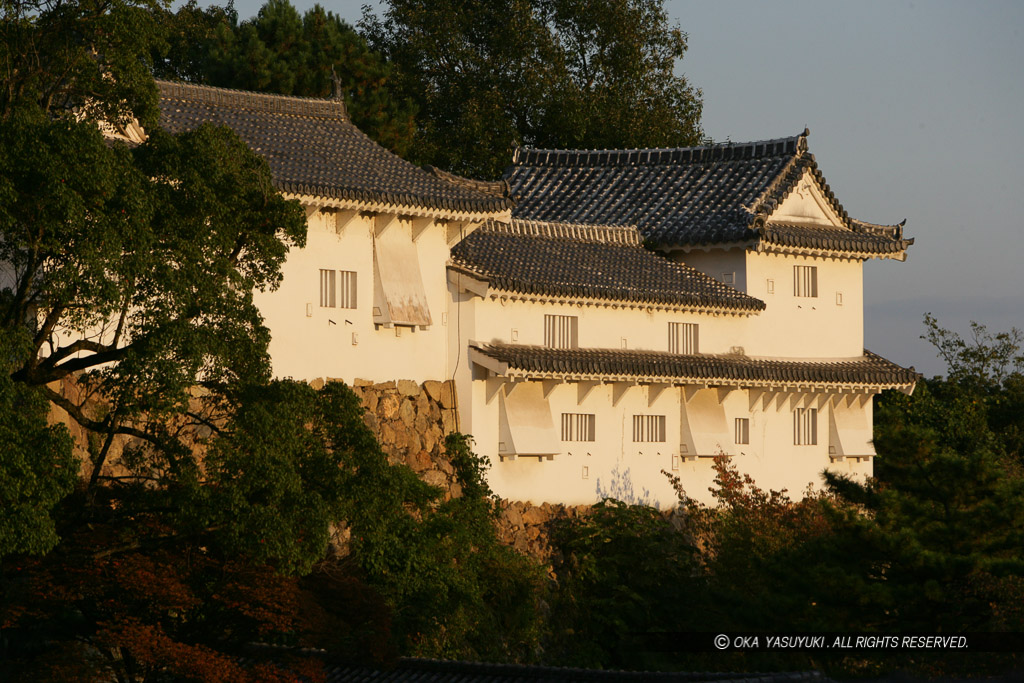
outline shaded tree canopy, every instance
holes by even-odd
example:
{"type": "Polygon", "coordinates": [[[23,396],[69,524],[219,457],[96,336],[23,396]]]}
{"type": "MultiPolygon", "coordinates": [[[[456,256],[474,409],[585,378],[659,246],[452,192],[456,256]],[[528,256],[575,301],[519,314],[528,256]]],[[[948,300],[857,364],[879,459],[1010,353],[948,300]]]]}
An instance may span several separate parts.
{"type": "Polygon", "coordinates": [[[660,0],[506,0],[484,3],[467,0],[391,0],[381,18],[367,13],[359,23],[371,46],[383,53],[396,70],[398,93],[413,100],[419,109],[413,159],[466,175],[496,179],[508,164],[514,145],[562,148],[621,148],[694,145],[701,141],[701,92],[674,71],[687,46],[685,33],[669,22],[660,0]]]}
{"type": "Polygon", "coordinates": [[[412,145],[414,108],[411,101],[398,93],[393,82],[393,69],[350,25],[318,4],[301,15],[288,0],[268,0],[255,17],[239,23],[237,13],[231,6],[201,8],[192,0],[167,17],[168,37],[166,44],[159,46],[154,63],[156,76],[222,87],[307,97],[343,96],[353,123],[377,142],[400,155],[408,154],[412,145]],[[335,80],[340,91],[335,94],[335,80]]]}

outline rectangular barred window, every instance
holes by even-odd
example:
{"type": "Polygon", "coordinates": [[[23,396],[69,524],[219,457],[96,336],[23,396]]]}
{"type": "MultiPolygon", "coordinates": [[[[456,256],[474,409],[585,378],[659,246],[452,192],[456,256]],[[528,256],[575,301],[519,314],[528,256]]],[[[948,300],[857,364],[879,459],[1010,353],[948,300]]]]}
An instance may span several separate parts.
{"type": "Polygon", "coordinates": [[[817,408],[798,408],[793,411],[794,419],[794,445],[817,445],[817,408]]]}
{"type": "Polygon", "coordinates": [[[749,444],[749,418],[735,418],[735,431],[734,440],[736,444],[749,444]]]}
{"type": "Polygon", "coordinates": [[[633,415],[633,442],[666,442],[666,417],[663,415],[633,415]]]}
{"type": "Polygon", "coordinates": [[[687,354],[694,354],[699,353],[699,325],[695,323],[682,323],[670,322],[668,325],[668,349],[670,353],[687,354]]]}
{"type": "Polygon", "coordinates": [[[817,266],[794,266],[794,296],[799,297],[818,297],[817,276],[817,266]]]}
{"type": "Polygon", "coordinates": [[[339,271],[340,275],[340,289],[341,293],[340,300],[340,308],[354,309],[357,308],[357,276],[356,272],[350,271],[339,271]]]}
{"type": "Polygon", "coordinates": [[[320,269],[320,306],[333,308],[337,306],[337,301],[336,270],[328,270],[320,269]]]}
{"type": "Polygon", "coordinates": [[[578,348],[578,316],[544,315],[544,345],[548,347],[565,349],[578,348]]]}
{"type": "Polygon", "coordinates": [[[595,414],[586,414],[562,413],[561,426],[561,441],[592,442],[596,440],[596,418],[595,414]]]}

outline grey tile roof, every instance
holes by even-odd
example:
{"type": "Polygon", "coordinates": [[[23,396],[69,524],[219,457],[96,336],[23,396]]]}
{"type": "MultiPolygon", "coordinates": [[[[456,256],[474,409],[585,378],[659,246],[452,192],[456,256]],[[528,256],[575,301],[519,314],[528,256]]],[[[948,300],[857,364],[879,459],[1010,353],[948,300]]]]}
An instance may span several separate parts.
{"type": "Polygon", "coordinates": [[[889,234],[879,231],[868,240],[866,225],[850,218],[835,197],[807,149],[807,130],[795,137],[746,143],[733,143],[687,148],[635,150],[561,150],[517,149],[506,175],[517,205],[512,215],[520,218],[583,223],[636,225],[644,236],[665,247],[765,241],[770,243],[848,251],[842,244],[854,244],[853,250],[882,255],[904,250],[913,240],[902,240],[902,225],[888,227],[889,234]],[[761,231],[769,214],[794,190],[807,170],[818,180],[832,209],[841,217],[846,238],[823,234],[817,228],[802,233],[776,225],[770,233],[761,231]]]}
{"type": "Polygon", "coordinates": [[[639,234],[634,227],[587,226],[514,220],[510,224],[490,221],[456,245],[452,251],[452,267],[489,282],[491,287],[512,292],[567,297],[596,298],[647,304],[705,308],[719,308],[755,312],[765,309],[765,304],[688,266],[672,262],[643,248],[639,234]]]}
{"type": "Polygon", "coordinates": [[[901,226],[871,226],[852,220],[852,230],[832,229],[772,223],[756,228],[757,235],[765,242],[785,247],[795,247],[875,255],[896,254],[902,253],[914,240],[903,239],[897,231],[901,226]]]}
{"type": "Polygon", "coordinates": [[[508,210],[512,204],[504,184],[473,181],[432,169],[420,168],[381,147],[358,129],[348,118],[343,101],[280,96],[162,81],[158,81],[161,115],[159,125],[172,132],[192,129],[206,122],[228,126],[269,163],[276,187],[284,192],[360,202],[416,207],[460,213],[498,213],[508,210]]]}
{"type": "Polygon", "coordinates": [[[886,387],[903,387],[913,385],[920,376],[912,369],[905,369],[866,350],[863,357],[855,360],[817,361],[766,360],[732,355],[683,355],[652,351],[608,349],[559,349],[536,346],[496,344],[476,344],[471,347],[493,360],[506,365],[510,372],[539,376],[550,375],[571,378],[626,377],[654,381],[707,383],[752,386],[783,385],[862,385],[886,387]]]}

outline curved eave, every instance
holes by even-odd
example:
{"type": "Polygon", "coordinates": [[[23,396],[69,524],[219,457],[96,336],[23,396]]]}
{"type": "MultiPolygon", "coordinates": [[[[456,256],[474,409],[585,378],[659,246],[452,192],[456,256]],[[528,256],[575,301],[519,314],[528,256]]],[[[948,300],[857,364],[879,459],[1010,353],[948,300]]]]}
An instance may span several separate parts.
{"type": "Polygon", "coordinates": [[[504,371],[495,368],[493,363],[479,363],[473,354],[487,355],[483,352],[471,347],[471,355],[476,363],[512,381],[523,380],[541,381],[546,380],[557,380],[566,382],[595,381],[603,383],[623,382],[641,384],[669,384],[673,386],[698,386],[706,388],[720,387],[753,388],[776,392],[795,393],[879,393],[885,390],[895,390],[910,394],[917,382],[894,383],[872,382],[791,382],[773,380],[741,379],[726,377],[645,375],[641,374],[543,371],[514,368],[499,362],[498,366],[505,365],[504,371]]]}
{"type": "MultiPolygon", "coordinates": [[[[603,368],[598,369],[577,367],[588,362],[586,358],[573,358],[575,351],[553,351],[569,357],[547,359],[544,363],[549,367],[523,367],[503,353],[511,349],[521,352],[553,352],[539,347],[492,347],[470,343],[471,359],[474,363],[510,380],[540,380],[616,382],[662,384],[685,386],[751,388],[775,392],[830,392],[877,393],[889,388],[911,394],[919,376],[912,370],[906,370],[890,364],[892,371],[882,367],[854,367],[860,363],[869,364],[875,356],[869,353],[863,361],[837,363],[835,368],[824,367],[822,362],[777,362],[778,367],[769,367],[756,374],[776,376],[750,376],[749,370],[738,368],[717,372],[710,370],[679,374],[643,371],[629,357],[624,360],[635,367],[629,369],[603,368]],[[793,376],[812,369],[818,373],[828,373],[834,376],[803,377],[793,376]],[[834,377],[851,373],[862,373],[861,377],[834,377]]],[[[616,350],[580,349],[579,356],[586,356],[597,352],[613,356],[620,355],[616,350]]],[[[667,354],[623,351],[624,356],[648,355],[662,357],[667,354]]],[[[690,358],[710,359],[729,360],[712,356],[695,356],[690,358]]],[[[743,358],[741,363],[748,363],[751,359],[743,358]]]]}
{"type": "Polygon", "coordinates": [[[509,220],[511,209],[505,209],[489,211],[461,211],[431,207],[421,204],[396,203],[381,201],[341,198],[319,194],[302,192],[282,191],[282,196],[286,199],[295,199],[306,205],[370,213],[393,214],[446,220],[469,221],[483,221],[488,219],[509,220]]]}
{"type": "Polygon", "coordinates": [[[495,286],[488,276],[458,263],[448,263],[449,270],[466,275],[488,285],[487,296],[489,300],[586,306],[608,308],[624,308],[650,311],[693,312],[718,315],[751,316],[759,314],[766,308],[766,303],[751,297],[761,307],[744,307],[721,304],[701,304],[689,302],[677,302],[637,299],[616,298],[552,292],[528,292],[495,286]]]}
{"type": "Polygon", "coordinates": [[[905,241],[907,245],[895,252],[860,251],[853,249],[834,249],[789,245],[782,245],[771,241],[763,240],[755,243],[751,248],[758,253],[768,253],[854,260],[889,259],[905,261],[907,257],[906,247],[913,243],[913,239],[905,241]]]}

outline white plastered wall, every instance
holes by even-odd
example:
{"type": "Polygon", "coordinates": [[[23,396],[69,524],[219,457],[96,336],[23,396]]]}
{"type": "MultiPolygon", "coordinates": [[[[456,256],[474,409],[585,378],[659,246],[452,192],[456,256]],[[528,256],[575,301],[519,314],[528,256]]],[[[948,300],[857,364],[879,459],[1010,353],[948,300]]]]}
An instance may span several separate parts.
{"type": "Polygon", "coordinates": [[[747,254],[747,293],[765,302],[767,308],[751,322],[750,333],[756,344],[756,351],[747,351],[755,355],[785,358],[850,358],[864,355],[862,261],[752,252],[747,254]],[[812,266],[817,268],[817,297],[799,297],[794,295],[794,266],[812,266]]]}
{"type": "Polygon", "coordinates": [[[851,358],[863,355],[863,263],[859,260],[757,252],[732,249],[672,253],[673,258],[720,280],[725,273],[735,273],[736,288],[764,302],[766,309],[750,320],[743,346],[747,355],[763,357],[792,358],[851,358]],[[817,297],[797,297],[794,293],[794,266],[811,266],[817,269],[817,297]]]}
{"type": "Polygon", "coordinates": [[[415,226],[415,244],[425,293],[433,324],[428,327],[396,326],[390,328],[374,324],[374,228],[383,218],[372,214],[335,213],[329,210],[310,215],[306,248],[291,250],[282,269],[284,279],[278,291],[255,293],[255,300],[271,333],[270,351],[275,376],[307,380],[322,377],[339,378],[351,383],[356,377],[380,382],[394,379],[441,380],[448,377],[446,263],[450,255],[446,225],[398,220],[386,229],[403,233],[403,238],[412,240],[415,226]],[[354,271],[357,275],[357,308],[320,307],[320,270],[354,271]]]}
{"type": "Polygon", "coordinates": [[[832,462],[829,456],[829,396],[825,394],[769,394],[741,389],[725,392],[715,388],[646,385],[536,382],[545,394],[557,433],[562,413],[595,414],[596,432],[594,442],[556,442],[557,453],[552,458],[520,456],[513,458],[499,455],[499,413],[503,379],[493,377],[472,382],[473,421],[464,427],[474,434],[477,452],[491,460],[488,481],[497,494],[507,499],[572,504],[594,503],[606,497],[670,507],[676,503],[676,495],[663,471],[679,476],[686,494],[706,504],[715,504],[709,490],[714,480],[713,459],[680,454],[680,439],[684,410],[699,410],[714,402],[725,416],[729,439],[722,450],[733,456],[733,463],[764,489],[788,489],[791,498],[800,499],[809,485],[822,488],[821,471],[828,469],[861,477],[871,474],[871,460],[832,462]],[[797,407],[817,408],[817,445],[794,446],[793,410],[797,407]],[[633,442],[633,415],[665,415],[666,441],[658,443],[633,442]],[[735,418],[749,419],[749,444],[733,444],[735,418]]]}
{"type": "Polygon", "coordinates": [[[699,325],[699,353],[728,354],[734,347],[745,343],[750,316],[746,314],[666,310],[645,306],[638,307],[615,305],[570,304],[515,300],[498,296],[482,300],[478,297],[471,300],[474,308],[472,329],[464,324],[463,338],[480,342],[531,345],[543,345],[545,315],[578,316],[578,341],[581,348],[635,349],[667,352],[668,348],[668,322],[695,323],[699,325]]]}

